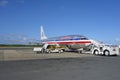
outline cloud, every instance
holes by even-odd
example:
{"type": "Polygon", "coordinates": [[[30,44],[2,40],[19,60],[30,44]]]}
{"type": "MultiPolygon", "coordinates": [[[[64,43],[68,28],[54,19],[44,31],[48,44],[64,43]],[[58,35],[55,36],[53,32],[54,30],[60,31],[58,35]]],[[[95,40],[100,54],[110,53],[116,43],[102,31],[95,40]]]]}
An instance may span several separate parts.
{"type": "Polygon", "coordinates": [[[6,0],[0,0],[0,6],[4,6],[3,7],[8,5],[8,1],[6,0]]]}
{"type": "Polygon", "coordinates": [[[114,39],[118,42],[120,42],[120,38],[118,38],[114,39]]]}
{"type": "Polygon", "coordinates": [[[4,7],[11,3],[13,4],[14,2],[14,6],[16,3],[17,5],[20,4],[24,4],[26,2],[23,0],[13,0],[15,1],[7,0],[0,0],[0,7],[4,7]]]}
{"type": "Polygon", "coordinates": [[[0,44],[7,44],[8,43],[9,44],[14,43],[18,44],[22,44],[25,43],[23,44],[34,43],[39,43],[39,40],[33,38],[29,38],[27,35],[21,34],[17,34],[11,33],[9,34],[0,34],[0,44]]]}

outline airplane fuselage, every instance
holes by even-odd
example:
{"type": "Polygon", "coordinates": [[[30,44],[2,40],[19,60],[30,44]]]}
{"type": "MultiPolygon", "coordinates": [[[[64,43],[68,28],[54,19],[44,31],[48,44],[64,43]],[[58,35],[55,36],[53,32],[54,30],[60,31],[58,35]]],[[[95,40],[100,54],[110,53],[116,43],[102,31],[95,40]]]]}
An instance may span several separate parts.
{"type": "Polygon", "coordinates": [[[77,49],[84,48],[91,44],[92,43],[91,40],[90,40],[84,36],[80,35],[70,35],[55,37],[51,38],[47,38],[45,34],[42,26],[41,27],[41,41],[42,39],[43,43],[52,44],[60,44],[65,45],[70,49],[77,49]]]}
{"type": "Polygon", "coordinates": [[[87,39],[87,38],[80,35],[70,35],[68,36],[63,36],[55,38],[47,39],[49,40],[44,41],[44,43],[51,44],[56,44],[65,45],[70,49],[76,49],[85,48],[91,44],[92,43],[91,40],[87,39]]]}

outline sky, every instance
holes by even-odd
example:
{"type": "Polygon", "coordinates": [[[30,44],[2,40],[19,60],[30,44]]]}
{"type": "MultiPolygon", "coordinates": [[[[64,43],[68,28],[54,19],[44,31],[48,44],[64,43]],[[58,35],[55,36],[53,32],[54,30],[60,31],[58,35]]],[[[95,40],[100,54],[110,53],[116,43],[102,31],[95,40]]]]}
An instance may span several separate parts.
{"type": "Polygon", "coordinates": [[[48,38],[51,37],[76,34],[83,35],[89,38],[89,39],[93,39],[113,44],[119,43],[120,44],[118,41],[120,41],[120,0],[0,0],[0,43],[11,43],[12,40],[16,41],[16,43],[19,42],[31,40],[40,40],[40,28],[41,24],[44,27],[45,33],[48,38]]]}

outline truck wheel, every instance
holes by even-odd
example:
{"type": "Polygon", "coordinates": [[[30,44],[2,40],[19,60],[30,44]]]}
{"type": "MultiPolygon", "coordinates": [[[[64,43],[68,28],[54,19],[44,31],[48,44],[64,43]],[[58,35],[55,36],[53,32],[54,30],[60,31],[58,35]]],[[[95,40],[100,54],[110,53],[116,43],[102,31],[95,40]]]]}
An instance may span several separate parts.
{"type": "Polygon", "coordinates": [[[59,53],[62,53],[63,51],[64,50],[59,50],[59,53]]]}
{"type": "Polygon", "coordinates": [[[49,50],[48,53],[51,53],[51,50],[49,50]]]}
{"type": "Polygon", "coordinates": [[[110,54],[111,53],[107,50],[105,50],[104,53],[105,56],[109,56],[110,54]]]}
{"type": "Polygon", "coordinates": [[[94,55],[98,55],[99,53],[98,49],[97,51],[96,49],[93,53],[94,55]]]}

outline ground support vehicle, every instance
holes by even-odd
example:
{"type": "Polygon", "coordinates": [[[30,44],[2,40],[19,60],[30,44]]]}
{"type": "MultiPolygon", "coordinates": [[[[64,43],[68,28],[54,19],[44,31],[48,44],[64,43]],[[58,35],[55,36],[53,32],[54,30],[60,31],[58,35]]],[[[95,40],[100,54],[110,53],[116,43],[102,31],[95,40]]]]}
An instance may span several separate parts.
{"type": "Polygon", "coordinates": [[[43,48],[41,47],[36,47],[32,49],[34,50],[33,51],[37,53],[43,53],[43,48]]]}
{"type": "Polygon", "coordinates": [[[44,44],[44,46],[42,47],[36,47],[32,50],[38,53],[61,53],[65,51],[65,47],[63,46],[58,45],[60,44],[44,44]]]}
{"type": "Polygon", "coordinates": [[[92,44],[89,45],[86,51],[86,49],[79,50],[79,53],[91,53],[95,55],[99,55],[108,56],[115,55],[119,55],[119,47],[116,45],[106,44],[93,40],[92,39],[92,44]]]}

